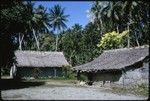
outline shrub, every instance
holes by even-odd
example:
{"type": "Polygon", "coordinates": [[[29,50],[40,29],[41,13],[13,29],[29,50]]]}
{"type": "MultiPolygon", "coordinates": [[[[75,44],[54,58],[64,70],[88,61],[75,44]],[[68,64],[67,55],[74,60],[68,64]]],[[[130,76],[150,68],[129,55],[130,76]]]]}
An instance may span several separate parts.
{"type": "Polygon", "coordinates": [[[79,80],[84,81],[88,81],[88,79],[86,75],[82,74],[80,74],[80,76],[79,80]]]}
{"type": "Polygon", "coordinates": [[[103,37],[102,37],[100,42],[98,43],[100,44],[97,44],[98,47],[105,50],[107,49],[111,49],[123,47],[123,44],[125,40],[124,40],[127,36],[129,33],[128,31],[124,31],[121,33],[113,31],[114,32],[110,32],[103,35],[103,37]]]}
{"type": "Polygon", "coordinates": [[[68,66],[63,66],[63,76],[67,79],[76,79],[76,74],[77,73],[73,72],[73,70],[72,70],[70,65],[66,65],[68,66]]]}

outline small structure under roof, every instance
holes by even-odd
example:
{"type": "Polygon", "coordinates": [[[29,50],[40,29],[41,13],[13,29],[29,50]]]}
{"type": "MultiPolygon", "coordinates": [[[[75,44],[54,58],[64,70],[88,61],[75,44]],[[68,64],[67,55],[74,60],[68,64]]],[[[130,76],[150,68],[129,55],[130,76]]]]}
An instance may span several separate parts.
{"type": "Polygon", "coordinates": [[[142,46],[142,47],[126,48],[119,49],[109,50],[104,51],[101,55],[92,61],[88,63],[78,66],[74,67],[75,70],[83,72],[85,71],[88,72],[94,71],[109,70],[123,69],[123,68],[134,64],[143,60],[147,57],[149,56],[149,49],[148,45],[147,47],[142,46]]]}
{"type": "Polygon", "coordinates": [[[117,82],[120,84],[126,85],[131,84],[137,83],[137,81],[141,83],[141,82],[145,81],[144,82],[148,83],[149,75],[149,46],[140,46],[142,47],[124,48],[120,49],[108,50],[104,51],[101,55],[92,61],[88,63],[78,66],[74,67],[74,71],[75,69],[78,73],[77,77],[80,78],[80,74],[86,75],[87,76],[89,81],[101,81],[105,82],[106,81],[113,82],[117,82]]]}
{"type": "Polygon", "coordinates": [[[17,50],[16,52],[15,50],[16,63],[14,63],[13,67],[12,65],[11,71],[10,73],[11,77],[35,77],[36,74],[39,77],[51,77],[62,76],[63,72],[62,74],[63,70],[62,67],[66,66],[70,65],[69,64],[65,58],[63,52],[53,52],[37,51],[23,51],[17,50]]]}

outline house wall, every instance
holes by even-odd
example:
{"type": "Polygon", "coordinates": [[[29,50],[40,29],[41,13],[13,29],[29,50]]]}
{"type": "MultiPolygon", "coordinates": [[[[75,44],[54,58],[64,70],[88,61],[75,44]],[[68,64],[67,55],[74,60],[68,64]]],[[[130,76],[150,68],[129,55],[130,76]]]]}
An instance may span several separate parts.
{"type": "Polygon", "coordinates": [[[93,80],[96,81],[112,81],[110,82],[118,81],[121,76],[121,72],[98,72],[93,75],[93,80]]]}
{"type": "Polygon", "coordinates": [[[93,85],[102,85],[100,86],[105,85],[110,85],[111,81],[112,82],[120,81],[119,80],[122,74],[121,71],[114,71],[112,72],[100,72],[94,73],[93,77],[93,81],[94,81],[93,85]]]}
{"type": "Polygon", "coordinates": [[[149,66],[148,62],[144,62],[142,66],[142,67],[134,69],[133,69],[126,71],[127,72],[123,75],[121,77],[118,82],[114,82],[117,84],[120,84],[126,86],[134,85],[135,84],[139,84],[143,83],[148,85],[149,79],[149,66]]]}
{"type": "Polygon", "coordinates": [[[117,71],[119,72],[100,72],[94,73],[93,78],[94,83],[92,84],[98,85],[96,84],[101,85],[109,85],[109,87],[111,83],[111,86],[132,86],[132,85],[144,83],[145,84],[148,86],[149,84],[148,85],[149,81],[149,63],[150,62],[146,61],[142,63],[144,64],[139,67],[129,67],[132,69],[127,69],[126,68],[125,73],[121,72],[117,71]]]}
{"type": "Polygon", "coordinates": [[[36,77],[34,76],[43,77],[49,77],[47,78],[56,77],[61,77],[63,75],[62,70],[62,68],[52,67],[54,68],[51,67],[47,68],[49,67],[45,68],[47,67],[43,68],[44,67],[39,68],[25,67],[18,67],[17,70],[17,76],[22,77],[36,77]]]}

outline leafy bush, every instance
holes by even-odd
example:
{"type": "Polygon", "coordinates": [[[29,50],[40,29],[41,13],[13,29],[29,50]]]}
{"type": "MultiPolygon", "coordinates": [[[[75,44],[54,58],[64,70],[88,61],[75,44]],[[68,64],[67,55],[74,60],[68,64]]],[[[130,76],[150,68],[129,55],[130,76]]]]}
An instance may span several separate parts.
{"type": "Polygon", "coordinates": [[[73,72],[73,70],[72,70],[70,65],[65,65],[67,66],[63,66],[63,76],[67,79],[76,79],[76,74],[77,73],[73,72]]]}
{"type": "Polygon", "coordinates": [[[98,47],[102,49],[111,49],[118,48],[122,47],[124,42],[124,38],[126,38],[129,33],[128,31],[124,31],[121,33],[119,33],[115,31],[112,31],[114,32],[110,32],[105,34],[104,35],[101,40],[99,44],[97,44],[98,47]]]}

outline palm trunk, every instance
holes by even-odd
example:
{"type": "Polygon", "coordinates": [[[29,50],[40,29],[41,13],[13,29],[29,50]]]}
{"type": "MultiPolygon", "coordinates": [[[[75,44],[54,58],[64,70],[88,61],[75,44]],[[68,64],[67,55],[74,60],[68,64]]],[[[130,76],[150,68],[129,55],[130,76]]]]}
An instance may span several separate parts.
{"type": "Polygon", "coordinates": [[[22,50],[21,43],[20,32],[19,35],[19,50],[22,50]]]}
{"type": "Polygon", "coordinates": [[[129,27],[129,23],[128,26],[128,32],[129,30],[128,38],[128,42],[127,46],[129,49],[130,45],[130,35],[129,37],[130,32],[129,27]]]}
{"type": "Polygon", "coordinates": [[[119,33],[118,24],[117,26],[117,33],[119,33]]]}
{"type": "Polygon", "coordinates": [[[136,42],[139,47],[140,45],[138,39],[136,37],[136,42]]]}
{"type": "Polygon", "coordinates": [[[37,48],[37,50],[41,49],[39,47],[39,42],[36,35],[35,36],[35,31],[36,30],[32,29],[33,34],[36,42],[37,48]]]}
{"type": "Polygon", "coordinates": [[[56,35],[56,46],[55,51],[57,51],[58,43],[58,35],[56,35]]]}
{"type": "Polygon", "coordinates": [[[58,45],[58,31],[57,29],[56,40],[56,44],[55,51],[57,51],[58,45]]]}
{"type": "Polygon", "coordinates": [[[44,21],[43,23],[44,25],[49,31],[50,33],[50,29],[44,21]]]}
{"type": "Polygon", "coordinates": [[[100,18],[100,22],[101,32],[101,36],[103,33],[103,25],[101,17],[100,18]]]}

